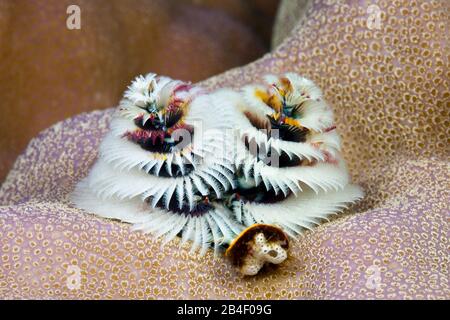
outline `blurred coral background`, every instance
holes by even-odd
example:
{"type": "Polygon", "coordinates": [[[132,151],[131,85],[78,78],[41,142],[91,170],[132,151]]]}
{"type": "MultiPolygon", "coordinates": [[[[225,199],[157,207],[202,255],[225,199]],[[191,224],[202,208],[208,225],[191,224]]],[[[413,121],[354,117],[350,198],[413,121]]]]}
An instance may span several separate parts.
{"type": "Polygon", "coordinates": [[[134,76],[151,71],[194,82],[250,62],[269,51],[273,24],[279,0],[40,0],[0,0],[0,182],[4,180],[15,159],[25,148],[29,140],[43,129],[62,119],[81,112],[115,106],[127,85],[134,76]],[[67,7],[74,4],[81,8],[81,30],[70,30],[66,28],[67,7]]]}

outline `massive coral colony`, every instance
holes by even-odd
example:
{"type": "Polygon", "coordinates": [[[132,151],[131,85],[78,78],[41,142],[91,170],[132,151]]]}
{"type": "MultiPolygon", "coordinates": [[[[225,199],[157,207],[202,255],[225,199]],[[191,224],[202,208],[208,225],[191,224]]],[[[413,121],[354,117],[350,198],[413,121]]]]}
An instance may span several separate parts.
{"type": "Polygon", "coordinates": [[[112,218],[133,224],[133,228],[163,239],[163,244],[179,236],[182,244],[191,241],[192,252],[199,251],[203,255],[211,248],[217,256],[223,251],[244,275],[256,275],[266,263],[278,264],[286,260],[290,237],[295,237],[331,214],[339,212],[349,204],[362,197],[362,189],[349,183],[348,173],[340,153],[340,141],[334,125],[332,111],[325,101],[320,90],[309,80],[292,73],[279,76],[267,75],[264,84],[253,84],[238,90],[224,89],[208,92],[198,86],[150,73],[136,78],[126,92],[111,121],[110,130],[101,143],[98,158],[87,177],[78,183],[72,195],[73,203],[78,207],[106,218],[112,218]]]}

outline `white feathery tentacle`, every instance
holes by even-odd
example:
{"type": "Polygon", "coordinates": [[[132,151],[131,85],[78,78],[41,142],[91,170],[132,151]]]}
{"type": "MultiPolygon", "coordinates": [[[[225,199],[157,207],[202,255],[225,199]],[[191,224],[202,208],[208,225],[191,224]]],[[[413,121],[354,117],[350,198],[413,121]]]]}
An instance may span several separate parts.
{"type": "Polygon", "coordinates": [[[319,223],[320,219],[324,219],[331,214],[335,214],[347,207],[347,205],[356,201],[363,196],[362,190],[358,187],[353,185],[349,185],[337,191],[332,191],[315,193],[311,188],[305,188],[297,197],[292,195],[282,201],[275,203],[243,203],[234,205],[235,210],[240,210],[243,217],[244,224],[248,226],[254,223],[262,223],[278,225],[284,229],[290,230],[289,232],[293,235],[299,234],[301,230],[310,228],[315,224],[319,223]]]}

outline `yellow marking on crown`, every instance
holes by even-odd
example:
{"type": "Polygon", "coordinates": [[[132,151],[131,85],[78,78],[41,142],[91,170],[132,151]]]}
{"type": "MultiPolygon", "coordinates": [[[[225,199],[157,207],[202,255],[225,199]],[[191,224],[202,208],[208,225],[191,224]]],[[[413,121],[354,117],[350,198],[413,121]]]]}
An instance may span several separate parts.
{"type": "Polygon", "coordinates": [[[154,153],[152,154],[154,159],[157,160],[167,160],[167,158],[168,158],[166,154],[158,153],[154,153]]]}
{"type": "Polygon", "coordinates": [[[268,105],[278,113],[282,111],[283,105],[281,99],[276,95],[271,95],[267,103],[268,105]]]}
{"type": "MultiPolygon", "coordinates": [[[[293,118],[289,117],[284,117],[282,121],[285,124],[298,127],[302,127],[302,126],[299,121],[293,118]]],[[[281,113],[277,112],[278,113],[274,113],[270,116],[276,121],[277,121],[280,119],[281,115],[281,113]]]]}
{"type": "Polygon", "coordinates": [[[254,93],[256,97],[260,99],[265,103],[267,104],[267,100],[268,101],[270,97],[268,93],[264,90],[256,89],[254,93]]]}
{"type": "Polygon", "coordinates": [[[259,99],[277,112],[280,112],[282,107],[282,103],[280,98],[277,95],[269,93],[268,91],[259,89],[255,89],[254,93],[255,97],[259,99]]]}
{"type": "Polygon", "coordinates": [[[284,119],[284,123],[289,125],[298,127],[302,127],[299,121],[293,118],[287,117],[285,118],[284,119]]]}
{"type": "Polygon", "coordinates": [[[283,89],[279,89],[282,90],[282,95],[285,96],[293,91],[293,87],[291,82],[288,78],[284,77],[282,77],[281,79],[280,77],[280,82],[283,89]]]}

